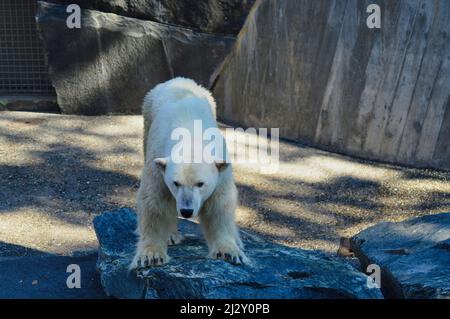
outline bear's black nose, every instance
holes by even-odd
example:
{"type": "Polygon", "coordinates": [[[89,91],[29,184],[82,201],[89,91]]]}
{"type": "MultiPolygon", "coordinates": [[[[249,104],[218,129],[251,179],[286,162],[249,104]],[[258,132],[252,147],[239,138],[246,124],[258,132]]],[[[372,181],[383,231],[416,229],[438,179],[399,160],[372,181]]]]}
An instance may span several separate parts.
{"type": "Polygon", "coordinates": [[[180,214],[181,212],[182,217],[187,218],[188,218],[192,217],[193,213],[193,209],[180,209],[180,214]]]}

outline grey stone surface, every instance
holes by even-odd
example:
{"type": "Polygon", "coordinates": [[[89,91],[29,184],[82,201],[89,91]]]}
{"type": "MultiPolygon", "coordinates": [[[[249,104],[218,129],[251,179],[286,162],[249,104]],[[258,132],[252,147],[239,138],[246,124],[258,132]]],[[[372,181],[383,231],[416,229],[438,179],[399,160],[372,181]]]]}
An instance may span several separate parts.
{"type": "Polygon", "coordinates": [[[380,266],[382,271],[381,282],[381,288],[385,296],[391,298],[450,298],[450,213],[439,214],[410,219],[400,223],[387,222],[378,224],[363,231],[356,236],[352,238],[352,248],[364,268],[369,264],[376,264],[380,266]]]}
{"type": "Polygon", "coordinates": [[[133,256],[136,239],[134,232],[136,225],[136,214],[127,208],[116,211],[108,212],[94,218],[94,226],[100,244],[99,259],[97,265],[101,275],[101,281],[107,295],[122,298],[181,298],[185,299],[206,298],[376,298],[382,298],[380,290],[366,288],[367,277],[345,262],[331,259],[319,252],[296,249],[271,243],[246,233],[242,234],[248,256],[253,264],[236,266],[220,260],[206,259],[207,247],[199,232],[197,224],[184,220],[179,220],[179,228],[186,237],[185,241],[179,245],[169,247],[169,254],[173,259],[165,266],[144,269],[134,272],[128,272],[127,268],[133,256]]]}
{"type": "Polygon", "coordinates": [[[90,299],[107,298],[101,287],[98,274],[95,267],[97,257],[97,253],[70,257],[68,256],[59,256],[44,254],[38,252],[28,257],[0,258],[0,280],[1,284],[0,295],[1,299],[79,299],[89,298],[90,299]],[[76,264],[80,266],[81,274],[81,288],[68,288],[66,282],[67,278],[71,273],[66,273],[67,265],[76,264]]]}
{"type": "Polygon", "coordinates": [[[201,32],[227,34],[237,34],[241,28],[250,9],[255,0],[146,0],[51,0],[48,2],[53,2],[65,4],[78,4],[83,8],[118,14],[130,17],[154,21],[167,24],[187,27],[201,32]]]}
{"type": "Polygon", "coordinates": [[[211,75],[229,51],[234,41],[234,37],[205,34],[182,28],[90,10],[82,10],[81,29],[67,29],[65,6],[61,5],[39,2],[37,21],[47,54],[51,81],[56,90],[58,105],[63,113],[94,115],[113,113],[139,113],[143,97],[155,85],[177,76],[189,77],[204,85],[208,85],[211,75]]]}
{"type": "Polygon", "coordinates": [[[56,113],[60,112],[59,108],[56,102],[56,97],[50,96],[46,97],[36,96],[13,96],[11,97],[4,97],[0,98],[0,111],[6,111],[4,110],[13,111],[22,111],[37,112],[56,113]]]}
{"type": "Polygon", "coordinates": [[[413,0],[377,1],[381,8],[382,29],[368,29],[366,9],[372,0],[272,0],[274,1],[256,1],[241,31],[234,49],[218,74],[214,91],[218,104],[218,115],[223,121],[249,127],[278,127],[281,136],[333,151],[365,158],[420,167],[450,168],[450,47],[449,0],[425,1],[413,0]]]}

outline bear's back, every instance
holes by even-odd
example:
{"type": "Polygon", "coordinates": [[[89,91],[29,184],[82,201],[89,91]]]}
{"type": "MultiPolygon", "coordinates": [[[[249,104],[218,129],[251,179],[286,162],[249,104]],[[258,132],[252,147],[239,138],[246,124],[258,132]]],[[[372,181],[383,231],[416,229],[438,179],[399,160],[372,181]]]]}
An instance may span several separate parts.
{"type": "Polygon", "coordinates": [[[144,126],[144,152],[147,156],[147,148],[149,148],[151,153],[151,158],[168,156],[173,145],[178,142],[171,139],[171,135],[174,130],[180,128],[187,129],[194,137],[194,127],[197,120],[201,120],[202,129],[213,128],[217,128],[215,109],[216,104],[210,92],[196,83],[192,80],[184,78],[176,78],[158,85],[148,93],[144,100],[143,106],[144,126]]]}
{"type": "Polygon", "coordinates": [[[151,118],[155,118],[160,112],[164,112],[164,108],[181,100],[186,99],[197,99],[204,100],[208,103],[214,119],[216,118],[216,105],[214,99],[209,91],[192,80],[187,78],[177,77],[156,86],[145,96],[143,106],[143,115],[148,114],[151,118]]]}

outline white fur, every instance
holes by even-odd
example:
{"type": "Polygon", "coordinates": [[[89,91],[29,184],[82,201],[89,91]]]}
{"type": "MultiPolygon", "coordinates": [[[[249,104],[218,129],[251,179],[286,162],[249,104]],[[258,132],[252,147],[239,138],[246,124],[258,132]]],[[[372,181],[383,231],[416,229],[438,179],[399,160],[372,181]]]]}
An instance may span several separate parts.
{"type": "Polygon", "coordinates": [[[194,120],[201,120],[203,129],[217,128],[215,108],[215,102],[210,92],[189,79],[176,78],[156,86],[146,95],[143,105],[144,127],[144,142],[145,162],[141,177],[141,183],[137,194],[138,232],[139,238],[136,255],[130,267],[135,268],[151,265],[158,265],[170,261],[167,252],[167,242],[177,243],[181,237],[177,231],[177,212],[187,209],[193,211],[194,216],[198,215],[209,247],[209,257],[220,258],[237,263],[247,261],[242,249],[242,245],[235,222],[234,216],[237,203],[237,192],[233,177],[231,164],[197,163],[175,164],[170,157],[172,148],[176,142],[169,137],[175,128],[185,128],[193,133],[194,120]]]}

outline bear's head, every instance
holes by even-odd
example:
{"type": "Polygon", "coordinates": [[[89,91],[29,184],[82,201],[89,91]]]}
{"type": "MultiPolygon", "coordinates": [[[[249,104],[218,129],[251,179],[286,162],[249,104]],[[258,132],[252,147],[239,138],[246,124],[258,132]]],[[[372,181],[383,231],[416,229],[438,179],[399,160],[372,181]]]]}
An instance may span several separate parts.
{"type": "Polygon", "coordinates": [[[168,158],[157,158],[153,161],[162,174],[165,183],[176,201],[176,206],[178,214],[185,218],[189,218],[198,216],[200,210],[205,201],[212,195],[215,190],[220,179],[220,175],[230,164],[223,162],[201,163],[175,163],[168,158]]]}

